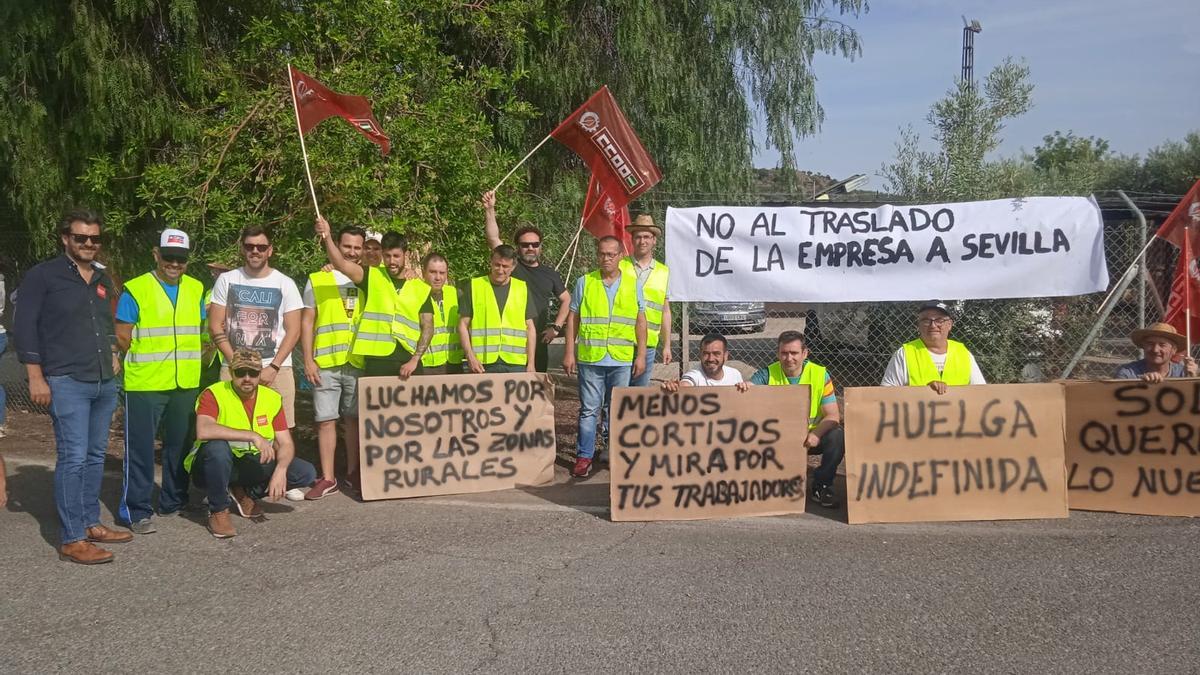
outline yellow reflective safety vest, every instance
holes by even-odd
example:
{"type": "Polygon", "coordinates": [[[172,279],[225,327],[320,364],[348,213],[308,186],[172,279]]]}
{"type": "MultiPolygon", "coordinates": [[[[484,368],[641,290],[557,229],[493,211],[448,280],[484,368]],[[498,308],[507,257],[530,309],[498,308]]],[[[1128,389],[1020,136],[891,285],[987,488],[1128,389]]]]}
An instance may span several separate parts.
{"type": "Polygon", "coordinates": [[[934,381],[942,381],[951,386],[964,386],[970,384],[971,370],[971,359],[969,351],[960,341],[947,340],[947,357],[942,371],[939,373],[930,353],[920,338],[903,344],[909,386],[926,386],[934,381]]]}
{"type": "MultiPolygon", "coordinates": [[[[669,273],[668,265],[656,260],[642,286],[642,291],[645,304],[645,311],[647,322],[647,348],[656,348],[660,340],[664,309],[666,302],[669,273]]],[[[623,269],[637,276],[637,266],[631,257],[625,257],[621,263],[623,269]]]]}
{"type": "Polygon", "coordinates": [[[579,310],[579,326],[577,346],[577,357],[580,362],[593,363],[601,361],[607,353],[616,361],[632,363],[636,349],[636,327],[638,310],[636,277],[631,270],[622,267],[614,302],[610,310],[608,296],[600,271],[594,271],[584,276],[583,295],[579,310]]]}
{"type": "Polygon", "coordinates": [[[377,267],[365,268],[367,275],[367,298],[361,313],[351,351],[354,356],[386,356],[393,353],[397,341],[392,331],[395,318],[397,292],[388,274],[377,267]]]}
{"type": "Polygon", "coordinates": [[[392,327],[394,336],[401,346],[411,354],[415,353],[417,343],[420,337],[419,312],[431,290],[429,285],[421,279],[412,279],[405,282],[404,286],[396,296],[396,303],[392,327]]]}
{"type": "Polygon", "coordinates": [[[349,362],[360,368],[363,360],[350,354],[354,338],[354,328],[362,313],[361,304],[358,300],[359,289],[351,283],[349,288],[340,288],[335,273],[319,271],[309,275],[316,310],[313,343],[314,360],[320,368],[328,369],[337,367],[349,362]]]}
{"type": "Polygon", "coordinates": [[[203,285],[196,279],[187,275],[181,276],[176,303],[172,303],[154,273],[146,273],[126,282],[125,289],[138,304],[138,322],[133,326],[131,343],[124,361],[124,387],[126,391],[164,391],[199,387],[201,365],[201,305],[204,295],[203,285]]]}
{"type": "MultiPolygon", "coordinates": [[[[797,385],[808,386],[810,395],[809,428],[810,430],[816,427],[820,421],[821,411],[821,401],[823,397],[827,368],[806,360],[797,385]]],[[[768,386],[785,386],[791,384],[784,372],[780,363],[776,361],[768,366],[768,386]]]]}
{"type": "Polygon", "coordinates": [[[445,285],[442,290],[442,299],[440,303],[432,300],[434,331],[429,348],[422,357],[421,364],[426,367],[438,367],[449,364],[459,364],[463,361],[464,355],[457,330],[459,316],[458,307],[458,291],[454,286],[445,285]]]}
{"type": "MultiPolygon", "coordinates": [[[[243,402],[234,389],[231,382],[219,382],[210,386],[206,391],[212,391],[218,406],[217,424],[241,431],[253,431],[268,440],[275,439],[275,431],[272,422],[282,409],[282,398],[280,394],[265,386],[258,386],[254,408],[253,419],[248,419],[243,402]]],[[[259,450],[254,444],[237,441],[227,441],[235,458],[251,454],[258,454],[259,450]]],[[[197,453],[203,442],[198,440],[183,461],[185,471],[190,472],[197,453]]],[[[195,407],[199,408],[200,396],[195,407]]]]}
{"type": "Polygon", "coordinates": [[[510,277],[509,292],[502,315],[498,306],[489,276],[482,276],[471,279],[472,316],[469,332],[473,351],[482,365],[489,365],[500,360],[511,365],[528,365],[526,319],[528,292],[526,282],[510,277]]]}

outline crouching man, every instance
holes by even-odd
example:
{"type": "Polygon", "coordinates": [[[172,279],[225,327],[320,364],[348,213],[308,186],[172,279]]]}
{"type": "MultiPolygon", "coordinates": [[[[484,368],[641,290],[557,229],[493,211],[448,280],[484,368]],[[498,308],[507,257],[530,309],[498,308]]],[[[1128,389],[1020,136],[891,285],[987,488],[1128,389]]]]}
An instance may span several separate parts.
{"type": "Polygon", "coordinates": [[[207,527],[215,538],[228,538],[236,535],[230,516],[230,507],[236,508],[241,517],[251,518],[262,514],[254,499],[266,494],[274,500],[284,496],[286,490],[304,488],[316,482],[316,470],[312,464],[294,456],[294,446],[282,409],[282,396],[275,391],[258,383],[263,360],[257,352],[247,349],[237,349],[229,363],[232,381],[215,383],[200,394],[196,406],[196,444],[183,463],[196,485],[206,491],[210,513],[207,527]]]}

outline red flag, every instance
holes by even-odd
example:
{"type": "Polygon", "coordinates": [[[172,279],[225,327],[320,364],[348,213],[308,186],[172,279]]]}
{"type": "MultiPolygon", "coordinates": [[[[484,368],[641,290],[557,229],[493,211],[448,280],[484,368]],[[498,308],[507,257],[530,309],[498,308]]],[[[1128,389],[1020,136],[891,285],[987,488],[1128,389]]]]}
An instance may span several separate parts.
{"type": "Polygon", "coordinates": [[[1200,225],[1200,180],[1198,180],[1171,213],[1156,233],[1156,237],[1166,239],[1181,249],[1183,245],[1183,231],[1186,224],[1190,223],[1195,231],[1200,225]]]}
{"type": "Polygon", "coordinates": [[[588,191],[583,210],[583,225],[586,230],[598,239],[607,236],[614,236],[621,240],[627,253],[632,251],[631,239],[626,230],[631,221],[627,204],[621,201],[619,197],[615,200],[605,192],[604,188],[593,174],[589,181],[588,191]]]}
{"type": "Polygon", "coordinates": [[[625,205],[661,181],[663,177],[605,85],[569,116],[550,135],[575,152],[587,164],[607,195],[625,205]]]}
{"type": "Polygon", "coordinates": [[[307,133],[318,124],[329,117],[336,116],[343,118],[360,133],[379,146],[382,154],[386,156],[390,150],[390,141],[375,118],[369,101],[364,96],[344,95],[333,91],[314,78],[294,68],[289,65],[291,84],[301,133],[307,133]]]}
{"type": "MultiPolygon", "coordinates": [[[[1191,227],[1191,242],[1180,241],[1183,245],[1177,266],[1163,320],[1172,325],[1182,334],[1191,336],[1193,340],[1200,335],[1200,307],[1197,302],[1200,298],[1200,263],[1197,258],[1197,254],[1200,250],[1200,227],[1191,227]],[[1190,315],[1191,331],[1188,331],[1188,319],[1190,315]]],[[[1187,229],[1180,227],[1181,234],[1187,229]]]]}

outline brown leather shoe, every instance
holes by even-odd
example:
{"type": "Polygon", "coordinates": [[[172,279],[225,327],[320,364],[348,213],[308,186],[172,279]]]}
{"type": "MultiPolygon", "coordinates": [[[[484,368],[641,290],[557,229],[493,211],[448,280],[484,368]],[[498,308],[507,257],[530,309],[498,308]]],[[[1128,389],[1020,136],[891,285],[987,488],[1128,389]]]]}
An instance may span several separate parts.
{"type": "Polygon", "coordinates": [[[103,525],[97,525],[86,529],[87,541],[91,542],[108,543],[108,544],[130,542],[133,538],[133,534],[129,532],[115,530],[108,528],[103,525]]]}
{"type": "Polygon", "coordinates": [[[115,557],[112,553],[87,541],[77,541],[59,547],[59,559],[76,563],[89,565],[111,562],[115,557]]]}
{"type": "Polygon", "coordinates": [[[221,511],[210,513],[208,520],[208,528],[211,534],[217,538],[230,538],[236,536],[237,532],[231,522],[229,510],[226,509],[221,511]]]}
{"type": "Polygon", "coordinates": [[[262,515],[261,509],[255,500],[250,497],[243,487],[234,486],[230,488],[230,495],[233,499],[239,515],[245,518],[254,518],[262,515]]]}

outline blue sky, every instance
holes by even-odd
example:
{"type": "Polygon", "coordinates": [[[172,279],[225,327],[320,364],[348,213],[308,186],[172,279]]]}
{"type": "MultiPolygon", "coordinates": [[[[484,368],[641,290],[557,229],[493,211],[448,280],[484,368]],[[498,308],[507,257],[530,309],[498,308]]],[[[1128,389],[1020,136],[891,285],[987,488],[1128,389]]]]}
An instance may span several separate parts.
{"type": "MultiPolygon", "coordinates": [[[[900,127],[911,123],[927,143],[930,128],[923,120],[931,104],[949,89],[960,73],[962,15],[981,21],[983,32],[975,37],[975,71],[977,81],[1007,56],[1024,59],[1032,71],[1034,107],[1005,128],[999,156],[1014,156],[1039,144],[1043,136],[1056,130],[1107,139],[1116,153],[1141,154],[1166,140],[1181,139],[1190,130],[1200,130],[1200,0],[964,0],[905,0],[873,3],[871,11],[850,23],[860,31],[864,54],[854,61],[819,54],[816,60],[818,98],[825,111],[826,119],[817,135],[800,140],[796,152],[797,167],[843,178],[858,172],[872,176],[868,189],[884,189],[879,167],[893,158],[900,127]]],[[[760,139],[755,166],[776,166],[779,152],[765,149],[760,139]]]]}

